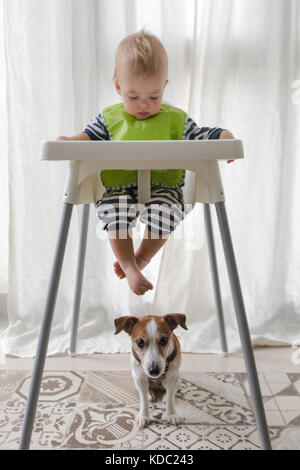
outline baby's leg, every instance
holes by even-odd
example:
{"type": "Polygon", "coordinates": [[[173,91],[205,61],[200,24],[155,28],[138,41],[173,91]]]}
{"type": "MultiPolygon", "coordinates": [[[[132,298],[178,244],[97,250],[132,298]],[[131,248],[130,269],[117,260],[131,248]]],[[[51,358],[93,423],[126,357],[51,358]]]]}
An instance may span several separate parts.
{"type": "Polygon", "coordinates": [[[119,238],[120,234],[118,231],[109,231],[108,234],[111,246],[114,253],[118,261],[119,265],[127,279],[129,286],[133,292],[139,295],[143,295],[147,291],[153,289],[153,285],[143,276],[139,269],[137,265],[133,247],[133,242],[130,236],[129,232],[127,232],[127,238],[119,238]]]}
{"type": "MultiPolygon", "coordinates": [[[[145,207],[141,214],[141,221],[147,225],[144,234],[143,239],[135,255],[137,267],[141,270],[150,262],[152,258],[163,246],[170,237],[171,233],[175,230],[178,225],[184,218],[184,202],[181,188],[174,189],[157,187],[152,189],[150,200],[145,205],[145,207]]],[[[114,262],[115,273],[122,279],[126,276],[118,262],[114,262]]]]}
{"type": "Polygon", "coordinates": [[[163,246],[169,238],[170,234],[164,235],[159,235],[161,236],[156,235],[156,238],[153,238],[153,233],[149,232],[147,228],[145,228],[143,239],[138,249],[135,254],[137,262],[139,268],[142,269],[150,262],[152,258],[163,246]]]}
{"type": "Polygon", "coordinates": [[[183,199],[182,192],[179,188],[174,189],[161,187],[152,187],[150,200],[145,203],[145,207],[141,214],[141,222],[146,223],[146,228],[143,239],[136,253],[136,257],[142,264],[144,266],[150,262],[152,258],[164,245],[170,236],[182,219],[183,199]]]}
{"type": "MultiPolygon", "coordinates": [[[[134,255],[137,267],[140,271],[150,262],[152,258],[162,247],[166,242],[170,234],[158,237],[160,238],[151,238],[151,231],[150,233],[146,227],[145,229],[143,239],[139,247],[134,255]]],[[[118,261],[114,262],[114,268],[116,273],[120,279],[123,279],[126,275],[123,270],[118,261]]]]}
{"type": "MultiPolygon", "coordinates": [[[[127,276],[127,280],[130,287],[137,295],[143,295],[148,289],[153,289],[153,285],[141,274],[136,264],[136,260],[134,255],[132,239],[130,235],[129,228],[133,223],[136,218],[136,212],[135,208],[136,198],[134,189],[120,189],[106,192],[102,199],[97,205],[97,215],[104,225],[104,230],[108,231],[108,236],[112,248],[115,255],[118,260],[119,269],[122,271],[123,277],[127,276]]],[[[117,275],[120,277],[119,273],[115,270],[117,275]]]]}

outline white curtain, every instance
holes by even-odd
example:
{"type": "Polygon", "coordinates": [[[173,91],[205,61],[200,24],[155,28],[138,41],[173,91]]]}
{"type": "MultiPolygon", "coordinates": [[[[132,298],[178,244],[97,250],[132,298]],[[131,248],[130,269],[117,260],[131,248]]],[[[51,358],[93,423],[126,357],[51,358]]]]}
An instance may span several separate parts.
{"type": "MultiPolygon", "coordinates": [[[[169,102],[184,109],[202,126],[227,128],[244,142],[245,160],[231,164],[221,163],[226,204],[253,344],[289,344],[300,339],[300,209],[300,157],[299,153],[300,131],[300,2],[295,0],[56,0],[2,0],[0,16],[0,125],[1,129],[0,150],[0,215],[1,219],[0,260],[0,294],[7,294],[7,328],[2,327],[1,342],[7,354],[25,357],[34,357],[44,307],[62,207],[62,200],[67,164],[39,161],[41,140],[54,140],[57,136],[77,133],[106,106],[119,101],[112,82],[115,49],[122,38],[144,27],[161,38],[169,54],[169,81],[164,98],[169,102]]],[[[109,353],[129,351],[129,340],[125,334],[113,336],[113,319],[119,315],[179,312],[187,314],[188,331],[176,331],[181,338],[183,352],[220,352],[220,345],[203,222],[203,211],[200,204],[183,224],[186,236],[182,241],[174,236],[144,271],[156,287],[141,298],[130,293],[126,280],[120,281],[113,272],[114,258],[107,239],[95,236],[98,223],[93,207],[91,212],[79,329],[78,353],[105,352],[109,353]]],[[[48,354],[63,352],[68,348],[79,234],[80,208],[74,208],[55,312],[48,354]]],[[[240,343],[215,213],[212,207],[222,295],[230,351],[240,350],[240,343]]],[[[1,325],[5,325],[5,313],[2,309],[1,325]]]]}

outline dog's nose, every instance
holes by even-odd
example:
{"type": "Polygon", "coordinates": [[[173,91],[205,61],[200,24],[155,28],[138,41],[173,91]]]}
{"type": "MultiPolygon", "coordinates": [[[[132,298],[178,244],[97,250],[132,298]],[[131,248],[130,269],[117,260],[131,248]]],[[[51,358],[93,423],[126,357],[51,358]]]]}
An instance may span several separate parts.
{"type": "Polygon", "coordinates": [[[155,376],[159,375],[160,371],[160,370],[157,364],[153,363],[152,363],[149,368],[149,372],[151,376],[155,376]]]}

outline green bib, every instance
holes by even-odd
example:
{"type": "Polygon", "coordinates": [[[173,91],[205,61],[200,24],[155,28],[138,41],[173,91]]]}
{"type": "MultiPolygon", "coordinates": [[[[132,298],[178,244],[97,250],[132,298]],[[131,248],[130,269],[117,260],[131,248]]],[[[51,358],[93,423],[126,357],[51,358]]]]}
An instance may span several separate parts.
{"type": "MultiPolygon", "coordinates": [[[[144,120],[140,120],[126,112],[123,102],[115,105],[105,108],[102,114],[106,125],[110,135],[111,140],[182,140],[184,136],[184,132],[186,119],[186,113],[180,109],[163,103],[158,113],[144,120]]],[[[132,186],[137,185],[138,181],[138,170],[103,170],[101,173],[101,179],[104,186],[108,189],[119,189],[132,186]]],[[[170,170],[151,170],[151,183],[157,185],[171,187],[182,186],[184,183],[185,170],[179,169],[172,169],[170,170]]]]}

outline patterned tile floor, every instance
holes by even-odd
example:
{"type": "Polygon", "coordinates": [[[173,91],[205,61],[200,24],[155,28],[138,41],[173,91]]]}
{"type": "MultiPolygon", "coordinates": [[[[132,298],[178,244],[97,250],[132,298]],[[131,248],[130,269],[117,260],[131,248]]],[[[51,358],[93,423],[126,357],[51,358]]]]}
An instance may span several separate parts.
{"type": "MultiPolygon", "coordinates": [[[[189,372],[181,372],[181,381],[176,400],[178,413],[181,417],[181,424],[177,426],[169,425],[166,420],[165,403],[151,404],[151,423],[145,430],[139,430],[136,423],[138,411],[138,398],[130,371],[45,371],[42,383],[39,404],[36,416],[31,448],[36,449],[197,449],[259,449],[259,443],[254,418],[251,409],[247,377],[245,373],[189,372]]],[[[261,373],[259,376],[271,438],[273,449],[300,449],[300,374],[292,373],[261,373]]],[[[0,370],[0,449],[17,449],[28,391],[31,371],[0,370]]]]}

